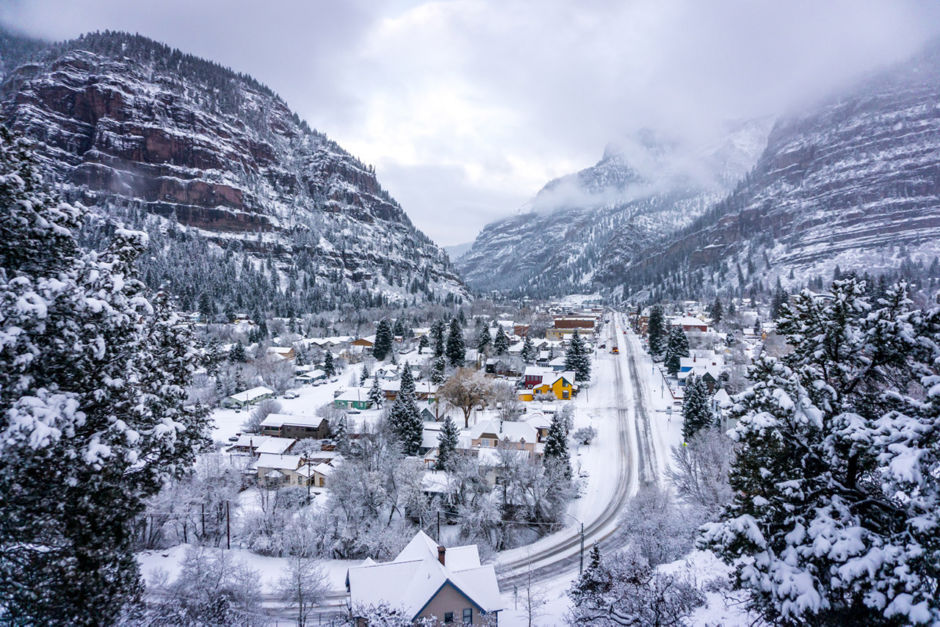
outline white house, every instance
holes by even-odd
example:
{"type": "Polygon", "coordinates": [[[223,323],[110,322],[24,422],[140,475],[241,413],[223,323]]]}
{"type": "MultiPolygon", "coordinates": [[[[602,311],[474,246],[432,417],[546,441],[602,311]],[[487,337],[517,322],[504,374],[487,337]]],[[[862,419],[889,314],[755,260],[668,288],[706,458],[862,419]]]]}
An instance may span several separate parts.
{"type": "Polygon", "coordinates": [[[379,563],[369,560],[347,571],[346,584],[352,617],[362,624],[358,611],[366,608],[383,606],[400,611],[410,622],[422,619],[436,620],[438,624],[480,625],[486,616],[497,615],[503,608],[495,571],[492,565],[481,565],[477,545],[444,548],[420,530],[409,544],[391,562],[379,563]]]}
{"type": "Polygon", "coordinates": [[[222,403],[222,407],[243,409],[260,401],[274,396],[274,390],[263,386],[259,386],[242,392],[237,393],[223,399],[222,403]]]}

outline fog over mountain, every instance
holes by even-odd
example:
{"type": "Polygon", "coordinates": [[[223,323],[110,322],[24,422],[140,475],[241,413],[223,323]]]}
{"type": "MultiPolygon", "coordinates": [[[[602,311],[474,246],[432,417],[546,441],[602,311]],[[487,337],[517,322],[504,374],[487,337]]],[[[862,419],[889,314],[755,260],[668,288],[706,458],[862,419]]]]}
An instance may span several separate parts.
{"type": "Polygon", "coordinates": [[[469,241],[489,221],[515,213],[545,182],[591,165],[604,145],[620,143],[646,127],[694,146],[716,141],[727,121],[775,116],[824,97],[870,70],[885,67],[914,53],[940,28],[940,4],[919,2],[713,2],[595,2],[572,5],[558,0],[537,3],[491,1],[427,2],[281,2],[274,9],[262,3],[170,0],[153,5],[107,0],[79,3],[62,0],[11,1],[0,6],[0,22],[32,35],[58,40],[105,28],[137,32],[251,75],[274,89],[315,128],[324,128],[345,147],[371,165],[421,230],[443,245],[469,241]]]}

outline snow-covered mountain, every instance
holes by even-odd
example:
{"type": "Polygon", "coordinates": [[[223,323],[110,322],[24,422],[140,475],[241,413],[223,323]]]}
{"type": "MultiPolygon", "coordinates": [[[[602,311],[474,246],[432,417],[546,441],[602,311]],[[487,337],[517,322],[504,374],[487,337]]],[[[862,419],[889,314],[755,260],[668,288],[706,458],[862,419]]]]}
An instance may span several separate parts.
{"type": "Polygon", "coordinates": [[[619,280],[623,267],[632,262],[635,253],[689,224],[730,191],[756,161],[765,144],[771,121],[756,120],[730,125],[721,141],[710,145],[691,146],[646,130],[607,148],[601,160],[593,166],[549,182],[528,205],[527,211],[485,226],[469,251],[455,263],[472,287],[544,296],[568,293],[619,280]]]}
{"type": "MultiPolygon", "coordinates": [[[[361,303],[452,298],[467,294],[444,252],[412,224],[400,205],[381,187],[373,170],[321,133],[311,129],[275,93],[254,79],[140,36],[108,32],[88,35],[61,44],[44,45],[5,34],[0,41],[0,68],[4,73],[0,96],[3,123],[16,132],[34,138],[39,159],[54,173],[64,194],[112,217],[129,212],[162,217],[163,227],[195,233],[211,244],[204,249],[221,260],[230,253],[244,262],[230,265],[206,263],[205,284],[240,281],[241,276],[227,276],[231,268],[268,268],[267,282],[282,292],[269,306],[304,311],[349,303],[353,294],[361,303]],[[295,294],[284,294],[290,284],[295,294]]],[[[184,299],[192,297],[181,284],[184,299]]]]}
{"type": "Polygon", "coordinates": [[[829,277],[835,267],[876,273],[897,268],[908,259],[927,263],[940,252],[940,41],[911,60],[871,77],[851,90],[804,113],[779,120],[770,135],[767,146],[754,169],[730,195],[687,228],[642,252],[634,263],[624,268],[624,277],[633,288],[645,287],[666,274],[698,273],[695,283],[714,284],[762,281],[765,287],[777,278],[799,282],[813,276],[829,277]],[[732,270],[735,266],[749,268],[748,272],[732,270]]]}

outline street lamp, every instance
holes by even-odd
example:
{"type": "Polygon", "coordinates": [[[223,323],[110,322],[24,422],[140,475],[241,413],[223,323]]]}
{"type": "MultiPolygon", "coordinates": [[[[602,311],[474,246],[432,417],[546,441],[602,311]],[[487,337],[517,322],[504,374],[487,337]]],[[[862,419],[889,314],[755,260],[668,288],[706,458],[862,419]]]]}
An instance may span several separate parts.
{"type": "Polygon", "coordinates": [[[584,549],[584,523],[580,520],[569,513],[566,513],[566,517],[567,516],[576,522],[580,524],[580,543],[579,566],[579,575],[583,573],[584,549]]]}

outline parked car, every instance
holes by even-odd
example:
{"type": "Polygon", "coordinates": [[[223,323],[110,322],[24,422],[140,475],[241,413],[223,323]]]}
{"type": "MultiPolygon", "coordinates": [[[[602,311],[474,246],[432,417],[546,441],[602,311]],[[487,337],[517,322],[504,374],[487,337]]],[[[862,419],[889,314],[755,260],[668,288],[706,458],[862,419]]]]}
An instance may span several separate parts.
{"type": "Polygon", "coordinates": [[[299,394],[293,391],[288,391],[283,394],[283,398],[288,399],[294,399],[299,398],[299,394]]]}

